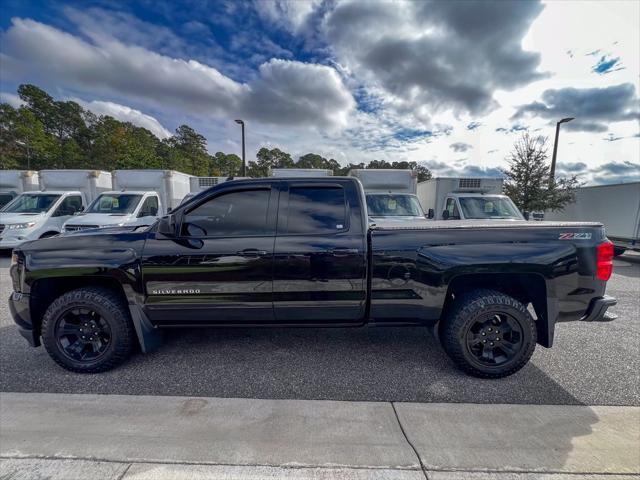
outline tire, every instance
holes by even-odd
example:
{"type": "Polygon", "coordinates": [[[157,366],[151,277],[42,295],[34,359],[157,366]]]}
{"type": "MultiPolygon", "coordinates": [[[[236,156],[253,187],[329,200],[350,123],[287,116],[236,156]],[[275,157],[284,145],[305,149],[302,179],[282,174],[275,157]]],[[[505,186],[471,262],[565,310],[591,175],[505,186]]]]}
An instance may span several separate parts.
{"type": "Polygon", "coordinates": [[[464,295],[457,299],[440,332],[441,343],[445,351],[458,368],[471,375],[482,378],[501,378],[511,375],[521,369],[530,359],[535,349],[537,338],[536,325],[524,304],[512,297],[494,290],[480,289],[464,295]]]}
{"type": "Polygon", "coordinates": [[[624,254],[626,250],[626,248],[622,247],[614,247],[614,257],[616,257],[620,256],[624,254]]]}
{"type": "Polygon", "coordinates": [[[132,353],[136,337],[127,306],[122,298],[116,293],[108,289],[97,287],[88,287],[74,290],[61,295],[48,307],[43,317],[42,328],[43,343],[48,353],[54,361],[67,370],[80,373],[95,373],[107,371],[122,363],[132,353]]]}

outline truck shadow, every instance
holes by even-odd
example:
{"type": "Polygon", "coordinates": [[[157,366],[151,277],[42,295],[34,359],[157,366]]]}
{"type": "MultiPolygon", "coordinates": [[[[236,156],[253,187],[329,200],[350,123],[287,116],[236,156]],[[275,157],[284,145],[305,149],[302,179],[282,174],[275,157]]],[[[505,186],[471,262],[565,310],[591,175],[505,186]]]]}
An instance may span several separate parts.
{"type": "MultiPolygon", "coordinates": [[[[466,376],[455,369],[431,334],[424,328],[299,329],[197,329],[168,331],[164,344],[157,352],[145,355],[138,354],[118,369],[98,375],[75,375],[60,369],[47,356],[43,348],[28,348],[13,327],[2,327],[0,331],[0,390],[105,394],[203,396],[275,399],[324,399],[348,401],[365,401],[487,404],[474,407],[480,415],[496,415],[490,404],[563,404],[580,405],[579,401],[534,364],[530,364],[517,374],[505,379],[490,381],[466,376]]],[[[508,443],[511,450],[526,449],[525,440],[535,436],[536,442],[549,452],[545,468],[561,472],[572,449],[573,438],[590,434],[598,418],[589,407],[571,410],[557,406],[550,417],[534,415],[526,421],[516,416],[501,420],[492,431],[498,444],[508,443]]],[[[513,467],[524,467],[528,457],[515,455],[511,463],[513,467]]],[[[410,428],[414,432],[434,427],[417,421],[410,428]]]]}

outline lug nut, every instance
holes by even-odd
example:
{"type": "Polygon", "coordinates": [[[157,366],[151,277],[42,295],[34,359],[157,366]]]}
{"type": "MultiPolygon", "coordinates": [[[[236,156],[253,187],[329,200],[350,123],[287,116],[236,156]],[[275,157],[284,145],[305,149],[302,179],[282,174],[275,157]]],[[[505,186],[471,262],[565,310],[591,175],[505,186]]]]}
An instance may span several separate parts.
{"type": "Polygon", "coordinates": [[[496,341],[500,341],[500,338],[498,337],[496,337],[496,341]]]}
{"type": "Polygon", "coordinates": [[[483,343],[486,343],[487,341],[488,340],[483,340],[483,343]]]}
{"type": "Polygon", "coordinates": [[[490,342],[490,345],[492,346],[495,344],[492,342],[490,342]]]}
{"type": "Polygon", "coordinates": [[[486,336],[486,333],[484,332],[482,332],[482,336],[486,336]]]}

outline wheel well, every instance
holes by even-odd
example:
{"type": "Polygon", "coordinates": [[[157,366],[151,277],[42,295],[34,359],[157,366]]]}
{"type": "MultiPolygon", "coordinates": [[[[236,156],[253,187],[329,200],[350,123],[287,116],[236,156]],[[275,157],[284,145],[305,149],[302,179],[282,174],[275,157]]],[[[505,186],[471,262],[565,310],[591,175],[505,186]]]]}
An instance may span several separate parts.
{"type": "MultiPolygon", "coordinates": [[[[472,274],[457,276],[452,279],[449,284],[445,301],[442,318],[446,318],[449,310],[453,304],[456,297],[479,288],[495,290],[513,297],[525,305],[532,304],[535,314],[534,319],[547,319],[547,307],[546,284],[543,276],[533,273],[489,273],[487,274],[472,274]]],[[[548,336],[548,323],[544,321],[536,321],[536,325],[539,341],[544,347],[548,336]]]]}
{"type": "Polygon", "coordinates": [[[61,278],[53,277],[38,280],[32,285],[30,295],[31,295],[30,306],[31,318],[34,328],[39,332],[43,315],[49,306],[56,298],[69,291],[84,287],[102,287],[113,291],[125,298],[124,290],[117,280],[107,277],[65,277],[61,278]]]}

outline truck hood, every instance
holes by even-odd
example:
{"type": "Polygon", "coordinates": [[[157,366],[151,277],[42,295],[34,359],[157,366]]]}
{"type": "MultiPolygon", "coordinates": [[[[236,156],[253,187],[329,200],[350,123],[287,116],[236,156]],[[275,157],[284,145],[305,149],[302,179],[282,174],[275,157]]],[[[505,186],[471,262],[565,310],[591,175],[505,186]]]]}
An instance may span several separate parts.
{"type": "Polygon", "coordinates": [[[101,227],[106,226],[118,226],[119,224],[131,221],[133,217],[132,215],[118,215],[99,213],[89,213],[76,215],[66,221],[65,225],[97,225],[101,227]]]}
{"type": "Polygon", "coordinates": [[[5,224],[22,223],[30,221],[37,221],[45,215],[44,213],[20,213],[0,212],[0,223],[5,224]]]}

